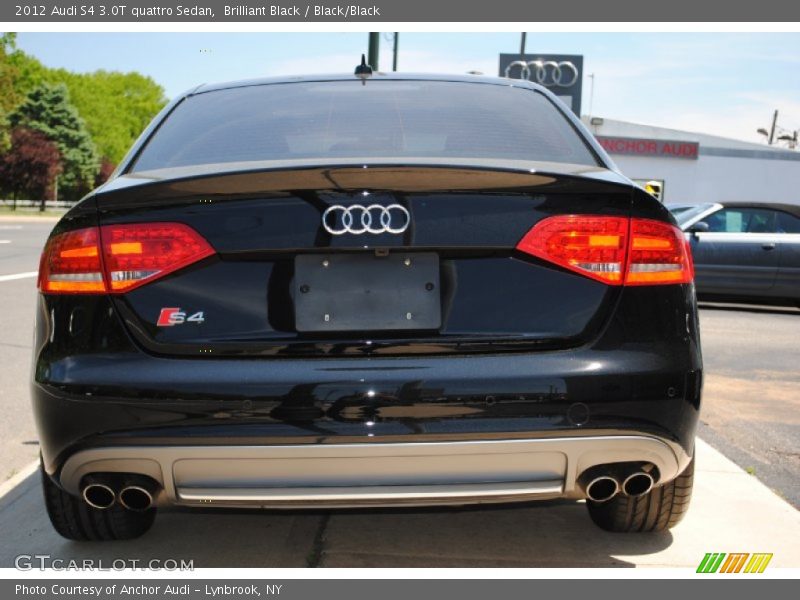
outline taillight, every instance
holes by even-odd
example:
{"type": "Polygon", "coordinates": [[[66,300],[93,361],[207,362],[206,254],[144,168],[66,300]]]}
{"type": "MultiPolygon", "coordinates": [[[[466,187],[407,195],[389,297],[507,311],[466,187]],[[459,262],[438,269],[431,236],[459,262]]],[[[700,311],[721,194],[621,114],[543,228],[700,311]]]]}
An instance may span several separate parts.
{"type": "Polygon", "coordinates": [[[627,218],[619,217],[565,215],[546,218],[535,225],[522,239],[517,246],[519,250],[606,283],[618,285],[622,283],[629,223],[627,218]]]}
{"type": "Polygon", "coordinates": [[[100,230],[109,291],[118,293],[128,291],[149,281],[175,271],[213,254],[214,251],[205,239],[188,226],[178,223],[144,223],[101,226],[100,230]]]}
{"type": "Polygon", "coordinates": [[[625,285],[645,285],[687,283],[693,281],[693,266],[683,233],[677,228],[667,223],[646,219],[635,219],[631,219],[628,265],[625,285]]]}
{"type": "Polygon", "coordinates": [[[41,291],[54,294],[65,293],[102,293],[106,290],[103,276],[99,238],[99,231],[96,227],[67,232],[57,235],[48,240],[41,258],[38,285],[41,291]]]}
{"type": "Polygon", "coordinates": [[[670,224],[648,219],[587,215],[559,215],[544,219],[535,225],[517,244],[518,250],[611,285],[645,285],[687,283],[693,280],[693,267],[682,232],[670,224]]]}
{"type": "Polygon", "coordinates": [[[56,235],[48,241],[41,261],[39,277],[39,289],[47,293],[123,293],[189,265],[213,254],[214,250],[205,239],[188,226],[178,223],[140,223],[103,226],[78,230],[56,235]]]}

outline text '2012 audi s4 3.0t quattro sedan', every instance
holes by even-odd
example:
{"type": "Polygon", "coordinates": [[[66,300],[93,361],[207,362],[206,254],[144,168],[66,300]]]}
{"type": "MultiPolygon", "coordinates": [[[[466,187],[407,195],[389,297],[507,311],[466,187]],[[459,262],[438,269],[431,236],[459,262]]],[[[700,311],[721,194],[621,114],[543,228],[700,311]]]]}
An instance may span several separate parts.
{"type": "Polygon", "coordinates": [[[702,375],[692,264],[683,235],[664,206],[620,174],[586,129],[549,91],[528,82],[490,78],[379,75],[310,77],[200,86],[176,99],[158,115],[111,178],[62,217],[48,240],[41,260],[32,391],[42,450],[42,477],[48,514],[59,533],[74,540],[135,538],[151,527],[158,506],[291,509],[519,503],[542,499],[585,499],[593,522],[610,531],[660,531],[677,523],[689,507],[702,375]]]}

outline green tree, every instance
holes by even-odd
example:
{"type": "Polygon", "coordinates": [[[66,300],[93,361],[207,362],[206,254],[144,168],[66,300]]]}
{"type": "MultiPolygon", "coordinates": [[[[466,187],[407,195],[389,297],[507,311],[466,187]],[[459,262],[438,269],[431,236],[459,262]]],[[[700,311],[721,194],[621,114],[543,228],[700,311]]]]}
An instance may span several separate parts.
{"type": "Polygon", "coordinates": [[[0,34],[0,45],[11,48],[12,50],[16,48],[16,44],[17,32],[5,32],[0,34]]]}
{"type": "Polygon", "coordinates": [[[74,106],[70,104],[69,94],[66,85],[42,84],[30,92],[24,102],[10,115],[9,120],[12,127],[20,126],[39,131],[55,143],[62,157],[63,174],[59,179],[60,195],[69,199],[77,199],[91,188],[99,168],[99,161],[94,144],[88,131],[74,106]]]}
{"type": "Polygon", "coordinates": [[[26,54],[16,47],[16,37],[12,37],[6,45],[6,63],[9,69],[13,69],[14,75],[14,86],[18,99],[17,104],[21,103],[28,94],[35,88],[47,81],[47,75],[48,69],[35,58],[26,54]]]}
{"type": "Polygon", "coordinates": [[[15,50],[16,34],[12,33],[0,34],[0,152],[6,151],[10,145],[10,129],[8,125],[8,115],[19,103],[21,99],[15,84],[18,77],[18,70],[9,60],[9,53],[15,50]]]}
{"type": "Polygon", "coordinates": [[[9,55],[15,51],[16,47],[16,34],[12,33],[0,34],[0,112],[7,115],[17,106],[22,99],[16,87],[19,72],[15,65],[10,60],[9,55]]]}
{"type": "Polygon", "coordinates": [[[117,165],[139,135],[166,103],[163,89],[150,78],[137,73],[108,72],[102,70],[85,74],[78,74],[59,69],[51,72],[48,77],[50,81],[63,83],[69,88],[71,101],[84,119],[101,156],[117,165]]]}
{"type": "Polygon", "coordinates": [[[70,100],[84,120],[96,146],[98,154],[116,165],[150,121],[167,102],[163,88],[151,78],[135,72],[97,71],[90,73],[76,73],[62,69],[54,69],[46,67],[34,57],[26,54],[12,45],[8,46],[6,63],[14,73],[14,88],[17,94],[16,105],[37,87],[44,83],[67,85],[70,100]]]}

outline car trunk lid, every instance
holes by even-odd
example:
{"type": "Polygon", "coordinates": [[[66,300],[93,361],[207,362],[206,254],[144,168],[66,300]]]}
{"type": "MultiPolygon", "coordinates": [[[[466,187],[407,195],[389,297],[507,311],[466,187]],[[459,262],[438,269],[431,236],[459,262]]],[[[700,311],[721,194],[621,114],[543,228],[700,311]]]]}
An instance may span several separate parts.
{"type": "Polygon", "coordinates": [[[611,316],[621,288],[595,281],[518,251],[515,246],[536,223],[552,215],[584,214],[628,217],[631,205],[631,188],[625,179],[607,170],[583,166],[528,164],[525,169],[470,165],[464,166],[377,164],[364,165],[296,166],[205,174],[154,172],[119,178],[98,193],[99,221],[102,226],[147,222],[183,223],[195,230],[214,248],[215,255],[114,298],[117,307],[134,339],[159,354],[285,356],[443,353],[565,347],[577,345],[594,336],[611,316]],[[180,316],[164,319],[165,309],[180,316]]]}

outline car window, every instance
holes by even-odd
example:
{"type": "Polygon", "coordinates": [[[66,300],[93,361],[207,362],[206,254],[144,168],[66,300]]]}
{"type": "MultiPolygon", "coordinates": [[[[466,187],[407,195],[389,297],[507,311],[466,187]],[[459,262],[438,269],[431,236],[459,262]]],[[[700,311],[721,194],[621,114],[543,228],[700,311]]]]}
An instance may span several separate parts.
{"type": "Polygon", "coordinates": [[[667,209],[676,217],[694,208],[693,206],[686,206],[680,205],[676,206],[672,206],[666,205],[667,209]]]}
{"type": "Polygon", "coordinates": [[[445,158],[510,159],[599,165],[598,160],[579,133],[549,99],[537,91],[523,88],[462,82],[377,80],[365,82],[349,80],[255,85],[211,91],[187,97],[170,114],[143,148],[132,170],[139,171],[174,167],[268,160],[346,158],[445,158]]]}
{"type": "Polygon", "coordinates": [[[796,234],[800,233],[800,218],[785,212],[780,211],[778,214],[778,231],[781,233],[791,233],[796,234]]]}
{"type": "Polygon", "coordinates": [[[702,219],[709,225],[708,232],[721,233],[773,233],[777,231],[776,211],[767,209],[747,208],[724,208],[702,219]]]}
{"type": "MultiPolygon", "coordinates": [[[[713,208],[714,204],[702,204],[700,205],[694,206],[685,211],[678,213],[672,213],[675,215],[680,227],[683,228],[689,223],[694,222],[699,216],[713,208]]],[[[671,209],[668,205],[667,209],[671,209]]]]}

